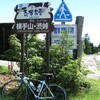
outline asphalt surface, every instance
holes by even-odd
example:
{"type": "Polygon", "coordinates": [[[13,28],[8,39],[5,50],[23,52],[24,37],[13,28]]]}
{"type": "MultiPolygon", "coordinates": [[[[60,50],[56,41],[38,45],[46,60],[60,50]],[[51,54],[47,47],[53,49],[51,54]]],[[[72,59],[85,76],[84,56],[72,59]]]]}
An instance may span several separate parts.
{"type": "Polygon", "coordinates": [[[82,64],[87,67],[87,69],[91,71],[92,72],[87,75],[87,78],[96,79],[100,79],[100,55],[87,55],[83,57],[82,58],[82,64]]]}
{"type": "MultiPolygon", "coordinates": [[[[82,62],[83,66],[86,66],[89,71],[90,69],[91,73],[88,74],[87,77],[88,78],[96,79],[100,79],[100,55],[87,55],[82,57],[82,62]]],[[[8,67],[8,61],[4,60],[0,60],[0,65],[2,65],[6,67],[8,67]]],[[[13,70],[19,70],[19,67],[18,67],[16,62],[14,62],[14,65],[13,70]]]]}

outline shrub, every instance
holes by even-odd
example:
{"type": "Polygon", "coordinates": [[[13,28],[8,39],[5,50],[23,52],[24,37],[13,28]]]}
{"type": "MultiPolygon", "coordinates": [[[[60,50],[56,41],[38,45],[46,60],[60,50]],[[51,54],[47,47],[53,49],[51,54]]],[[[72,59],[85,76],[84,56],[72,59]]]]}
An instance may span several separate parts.
{"type": "Polygon", "coordinates": [[[76,60],[71,60],[67,65],[63,66],[61,70],[60,69],[59,77],[58,77],[60,81],[60,84],[70,92],[75,93],[77,93],[84,82],[85,81],[85,77],[83,73],[82,74],[82,70],[83,70],[81,65],[80,64],[80,59],[76,60]]]}

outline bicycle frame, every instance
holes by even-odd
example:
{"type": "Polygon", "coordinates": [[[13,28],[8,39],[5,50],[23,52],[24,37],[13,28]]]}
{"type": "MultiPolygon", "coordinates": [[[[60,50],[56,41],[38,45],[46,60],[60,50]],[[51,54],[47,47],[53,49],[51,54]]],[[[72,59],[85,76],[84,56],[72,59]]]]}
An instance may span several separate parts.
{"type": "Polygon", "coordinates": [[[29,99],[42,100],[67,100],[67,98],[66,93],[64,89],[58,85],[54,84],[47,85],[45,81],[32,79],[25,76],[25,74],[21,73],[22,74],[15,72],[14,74],[17,79],[14,79],[9,81],[3,85],[1,93],[2,97],[2,100],[6,100],[10,99],[8,100],[12,99],[11,100],[15,99],[19,100],[19,99],[23,100],[27,100],[29,96],[29,99]],[[28,95],[28,89],[31,93],[31,96],[30,93],[28,95]],[[13,88],[9,88],[10,85],[13,88]],[[15,97],[18,95],[18,98],[15,97]],[[20,96],[19,94],[20,92],[20,96]]]}
{"type": "MultiPolygon", "coordinates": [[[[36,94],[36,92],[29,83],[28,80],[29,82],[29,78],[24,76],[22,80],[23,82],[26,86],[27,87],[28,87],[34,96],[36,100],[50,99],[54,100],[54,96],[52,92],[48,86],[45,81],[36,80],[40,83],[39,84],[41,83],[41,86],[38,92],[38,94],[36,94]],[[50,94],[50,96],[46,97],[41,96],[41,94],[44,88],[48,88],[47,89],[50,94]]],[[[31,82],[31,81],[30,80],[30,82],[31,82]]]]}

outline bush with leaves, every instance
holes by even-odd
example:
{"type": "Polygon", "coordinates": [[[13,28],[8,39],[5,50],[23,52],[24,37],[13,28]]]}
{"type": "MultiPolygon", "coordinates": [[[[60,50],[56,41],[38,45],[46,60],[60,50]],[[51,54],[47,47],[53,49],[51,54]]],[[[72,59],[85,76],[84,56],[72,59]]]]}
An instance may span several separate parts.
{"type": "Polygon", "coordinates": [[[24,69],[25,73],[26,73],[30,75],[36,73],[36,72],[40,74],[41,74],[43,70],[42,71],[43,67],[44,60],[43,57],[43,53],[42,55],[43,51],[43,45],[44,45],[42,40],[38,39],[37,35],[32,35],[32,34],[28,36],[25,41],[25,51],[26,49],[25,54],[26,55],[25,58],[24,66],[25,68],[24,67],[25,71],[24,69]]]}
{"type": "Polygon", "coordinates": [[[70,60],[70,62],[64,66],[62,68],[60,71],[58,78],[60,80],[60,84],[64,86],[68,91],[75,93],[77,93],[80,89],[82,85],[85,81],[85,76],[83,72],[82,74],[83,69],[81,65],[80,64],[80,59],[76,59],[78,60],[70,60]]]}
{"type": "MultiPolygon", "coordinates": [[[[69,50],[71,50],[73,42],[68,38],[68,34],[63,32],[61,43],[58,45],[55,44],[50,47],[50,61],[49,72],[52,72],[54,75],[54,83],[56,83],[63,86],[64,88],[69,90],[71,92],[77,92],[84,82],[84,76],[83,72],[84,72],[80,62],[82,61],[80,60],[74,60],[72,57],[72,55],[70,55],[69,50]]],[[[25,38],[25,53],[24,58],[25,56],[24,68],[26,73],[32,77],[37,77],[35,78],[42,76],[46,69],[46,64],[44,57],[45,56],[44,41],[39,40],[36,35],[27,35],[25,38]]],[[[16,35],[12,37],[10,41],[11,44],[10,44],[12,48],[10,49],[13,50],[12,53],[14,52],[16,55],[15,57],[21,58],[17,56],[20,54],[20,44],[19,40],[15,39],[16,35]]],[[[13,55],[10,56],[15,56],[13,55]]]]}
{"type": "MultiPolygon", "coordinates": [[[[67,35],[68,35],[67,33],[63,33],[62,35],[62,39],[60,44],[56,45],[58,44],[51,45],[50,50],[50,61],[49,72],[52,72],[54,75],[54,83],[56,83],[62,86],[67,89],[71,92],[77,92],[80,88],[80,87],[84,82],[84,78],[83,69],[80,62],[82,61],[80,59],[76,60],[73,59],[71,53],[70,55],[69,51],[72,47],[72,43],[73,44],[71,40],[70,41],[67,35]]],[[[41,75],[45,72],[46,68],[45,59],[43,59],[43,53],[45,52],[43,48],[44,45],[43,42],[36,38],[38,37],[35,36],[30,36],[32,37],[28,38],[26,47],[28,48],[25,50],[28,50],[28,54],[25,61],[25,68],[26,66],[25,70],[27,71],[29,70],[28,74],[29,73],[32,76],[43,76],[41,75]]]]}
{"type": "Polygon", "coordinates": [[[82,65],[81,64],[81,59],[76,59],[78,60],[73,59],[72,55],[69,53],[69,49],[70,50],[72,46],[72,42],[69,39],[67,35],[69,34],[65,33],[61,36],[63,37],[60,44],[57,45],[57,44],[51,46],[50,51],[50,72],[53,72],[55,77],[54,78],[54,82],[62,86],[70,92],[77,93],[78,91],[81,87],[84,82],[85,84],[85,77],[84,73],[85,71],[82,65]]]}
{"type": "Polygon", "coordinates": [[[50,49],[50,72],[53,72],[55,75],[54,74],[55,78],[55,82],[57,78],[60,71],[61,68],[62,70],[62,67],[66,65],[69,61],[71,58],[72,60],[72,57],[70,53],[69,54],[69,50],[70,50],[72,46],[72,42],[68,37],[68,33],[64,32],[62,32],[61,37],[61,39],[60,44],[53,44],[50,49]]]}
{"type": "Polygon", "coordinates": [[[50,68],[49,69],[51,73],[52,71],[55,75],[55,77],[57,77],[59,73],[61,68],[68,63],[70,58],[71,58],[70,54],[68,53],[64,54],[66,53],[62,51],[62,47],[59,46],[61,45],[52,45],[50,49],[50,68]]]}

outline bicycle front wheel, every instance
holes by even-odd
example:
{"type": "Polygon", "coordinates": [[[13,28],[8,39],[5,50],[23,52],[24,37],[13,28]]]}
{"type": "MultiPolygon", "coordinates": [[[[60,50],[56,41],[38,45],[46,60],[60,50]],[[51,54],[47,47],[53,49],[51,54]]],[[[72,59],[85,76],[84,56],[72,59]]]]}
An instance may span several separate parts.
{"type": "Polygon", "coordinates": [[[23,83],[19,80],[12,80],[4,84],[2,88],[2,92],[1,97],[2,95],[2,100],[26,100],[27,98],[27,89],[24,84],[21,84],[23,83]]]}
{"type": "Polygon", "coordinates": [[[54,98],[51,98],[51,99],[47,97],[50,97],[51,95],[47,88],[44,88],[44,90],[43,90],[41,95],[46,98],[42,100],[67,100],[67,95],[66,95],[66,91],[61,87],[55,84],[51,84],[51,85],[49,85],[49,88],[51,90],[52,94],[53,94],[54,98]],[[47,98],[47,99],[46,99],[47,98]]]}
{"type": "Polygon", "coordinates": [[[50,86],[49,84],[50,89],[52,92],[55,98],[54,100],[67,100],[67,98],[66,91],[61,87],[55,84],[51,84],[50,86]]]}

